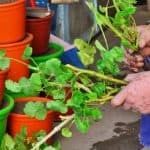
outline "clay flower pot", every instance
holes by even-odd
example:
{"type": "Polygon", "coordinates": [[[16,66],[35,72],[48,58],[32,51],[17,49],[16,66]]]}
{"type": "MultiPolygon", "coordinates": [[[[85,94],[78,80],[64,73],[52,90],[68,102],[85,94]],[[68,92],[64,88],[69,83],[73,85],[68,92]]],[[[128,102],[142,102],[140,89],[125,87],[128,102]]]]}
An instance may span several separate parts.
{"type": "Polygon", "coordinates": [[[50,37],[51,27],[52,19],[54,15],[54,13],[52,13],[48,16],[43,18],[27,18],[26,21],[26,31],[33,34],[34,38],[31,44],[31,46],[33,49],[33,56],[38,56],[36,55],[44,54],[48,49],[49,35],[50,37]]]}
{"type": "Polygon", "coordinates": [[[8,71],[10,69],[8,69],[0,71],[0,107],[2,103],[2,102],[3,92],[4,94],[5,83],[6,77],[7,79],[8,71]]]}
{"type": "MultiPolygon", "coordinates": [[[[25,38],[22,40],[18,42],[10,44],[0,44],[0,49],[5,49],[6,51],[6,56],[9,57],[17,59],[26,63],[30,63],[29,62],[28,60],[23,60],[22,57],[25,49],[28,44],[30,44],[33,38],[32,34],[27,34],[25,38]]],[[[9,73],[8,74],[8,79],[10,79],[14,81],[18,81],[21,77],[28,77],[29,75],[29,71],[28,67],[22,64],[15,61],[11,60],[9,73]]]]}
{"type": "Polygon", "coordinates": [[[16,42],[23,39],[25,36],[25,19],[26,11],[25,13],[26,5],[26,0],[17,0],[17,1],[9,3],[4,4],[0,4],[0,44],[6,44],[16,42]]]}
{"type": "Polygon", "coordinates": [[[7,123],[7,119],[8,115],[12,109],[14,105],[14,99],[8,95],[4,95],[3,101],[5,106],[0,109],[0,143],[2,139],[4,134],[5,134],[7,123]],[[9,103],[6,105],[5,102],[9,103]]]}
{"type": "Polygon", "coordinates": [[[15,106],[14,111],[13,111],[9,114],[8,123],[8,133],[13,136],[14,136],[21,131],[22,127],[25,126],[27,127],[27,137],[32,137],[34,132],[39,132],[41,130],[45,130],[46,132],[47,133],[51,131],[53,127],[53,111],[49,111],[47,112],[47,116],[45,120],[38,120],[35,118],[28,117],[28,116],[22,113],[22,108],[20,111],[21,105],[24,109],[24,104],[27,102],[36,101],[40,101],[45,102],[49,101],[49,99],[41,97],[26,97],[22,98],[15,99],[15,106]],[[21,110],[21,114],[20,112],[21,110]],[[17,104],[19,105],[16,105],[17,104]]]}

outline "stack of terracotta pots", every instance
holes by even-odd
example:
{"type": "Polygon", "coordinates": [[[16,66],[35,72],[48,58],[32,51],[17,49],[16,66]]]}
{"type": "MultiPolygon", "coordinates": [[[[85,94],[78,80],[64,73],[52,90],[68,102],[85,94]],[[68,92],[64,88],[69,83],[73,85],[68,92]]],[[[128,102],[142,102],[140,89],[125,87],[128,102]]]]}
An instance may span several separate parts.
{"type": "MultiPolygon", "coordinates": [[[[30,44],[33,38],[34,37],[30,34],[25,32],[25,27],[26,7],[26,0],[16,0],[15,2],[3,4],[0,5],[0,29],[0,49],[5,49],[6,51],[6,56],[13,58],[29,63],[29,61],[28,60],[24,60],[23,61],[22,56],[27,45],[30,44]]],[[[22,64],[15,61],[16,60],[11,60],[11,62],[10,69],[8,74],[8,78],[14,80],[14,81],[18,81],[21,77],[28,77],[29,75],[29,71],[28,67],[22,64]]]]}

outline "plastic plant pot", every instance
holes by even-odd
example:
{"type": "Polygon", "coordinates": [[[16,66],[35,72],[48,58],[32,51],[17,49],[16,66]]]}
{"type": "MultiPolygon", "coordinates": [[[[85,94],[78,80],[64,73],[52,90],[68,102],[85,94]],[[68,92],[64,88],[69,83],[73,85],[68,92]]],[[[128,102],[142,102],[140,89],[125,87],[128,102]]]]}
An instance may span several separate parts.
{"type": "Polygon", "coordinates": [[[63,55],[64,51],[64,47],[56,43],[49,43],[48,46],[49,50],[44,54],[40,56],[36,56],[32,57],[35,61],[37,64],[38,64],[42,62],[44,62],[50,59],[55,58],[59,58],[63,55]],[[51,49],[55,50],[55,52],[52,52],[51,49]]]}
{"type": "MultiPolygon", "coordinates": [[[[27,128],[27,137],[32,137],[34,132],[39,132],[41,130],[45,130],[47,134],[48,133],[53,129],[53,111],[47,111],[47,116],[45,120],[38,120],[35,118],[28,117],[28,116],[22,113],[12,111],[9,115],[8,122],[8,133],[14,137],[16,134],[20,132],[23,126],[26,126],[27,128]]],[[[39,101],[46,102],[50,100],[51,99],[40,97],[26,97],[22,98],[19,98],[15,99],[15,103],[22,103],[39,101]]],[[[17,108],[17,111],[20,106],[19,104],[17,108]]]]}
{"type": "MultiPolygon", "coordinates": [[[[25,38],[21,41],[15,43],[9,44],[0,44],[0,49],[5,49],[6,51],[6,56],[9,57],[17,59],[28,64],[30,62],[27,60],[23,60],[22,58],[24,51],[26,47],[26,46],[30,44],[33,38],[32,34],[30,34],[28,33],[25,38]]],[[[8,74],[8,79],[12,79],[13,81],[17,81],[22,77],[27,77],[29,76],[29,72],[30,72],[27,66],[18,62],[17,62],[13,60],[11,60],[9,73],[8,74]]]]}
{"type": "Polygon", "coordinates": [[[0,44],[4,44],[13,43],[18,41],[24,39],[25,35],[25,25],[26,7],[26,0],[17,0],[17,1],[5,4],[0,4],[0,44]]]}
{"type": "Polygon", "coordinates": [[[8,115],[14,106],[14,99],[8,95],[4,95],[3,102],[6,102],[4,101],[8,102],[8,105],[1,109],[0,110],[0,143],[5,133],[7,124],[7,119],[8,115]]]}
{"type": "Polygon", "coordinates": [[[33,56],[37,56],[45,53],[48,49],[48,43],[50,38],[51,26],[52,19],[54,15],[53,11],[49,16],[42,18],[27,18],[26,21],[26,31],[33,34],[34,38],[31,44],[31,46],[33,49],[33,56]]]}

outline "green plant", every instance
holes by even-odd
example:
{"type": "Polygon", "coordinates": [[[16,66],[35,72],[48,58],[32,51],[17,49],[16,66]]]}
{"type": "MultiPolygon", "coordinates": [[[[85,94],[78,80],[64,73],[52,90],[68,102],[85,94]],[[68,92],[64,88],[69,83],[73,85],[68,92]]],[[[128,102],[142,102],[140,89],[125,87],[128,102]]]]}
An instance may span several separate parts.
{"type": "MultiPolygon", "coordinates": [[[[20,132],[20,133],[17,134],[14,138],[10,136],[10,135],[6,133],[3,138],[0,146],[0,150],[29,150],[34,146],[36,142],[41,140],[46,134],[47,133],[43,130],[40,130],[40,131],[33,134],[33,137],[29,138],[26,138],[27,132],[27,130],[25,126],[24,126],[20,132]]],[[[44,143],[40,146],[39,150],[60,150],[60,144],[59,142],[55,142],[54,144],[50,146],[45,142],[46,143],[44,143]]]]}
{"type": "MultiPolygon", "coordinates": [[[[95,45],[94,46],[79,39],[75,40],[75,44],[79,50],[79,55],[82,61],[86,66],[94,62],[94,55],[96,54],[96,50],[99,50],[101,58],[96,62],[97,71],[93,71],[88,69],[80,69],[70,65],[69,64],[65,65],[61,64],[60,60],[56,59],[52,59],[42,63],[38,64],[30,57],[32,49],[28,46],[25,52],[24,58],[29,59],[33,62],[35,66],[29,65],[29,68],[33,70],[33,71],[29,79],[23,77],[18,83],[8,80],[6,83],[6,88],[11,91],[16,93],[19,92],[23,92],[27,96],[34,96],[44,92],[46,97],[51,96],[53,99],[53,101],[49,101],[46,105],[46,109],[50,109],[55,111],[59,111],[62,113],[66,113],[69,108],[73,109],[74,114],[70,116],[62,116],[62,121],[53,131],[48,134],[33,147],[32,150],[38,150],[43,143],[59,131],[62,130],[62,135],[66,137],[71,137],[72,135],[70,129],[72,124],[75,123],[76,126],[81,133],[86,133],[89,129],[92,122],[98,119],[102,119],[102,113],[99,108],[99,106],[104,104],[112,99],[115,94],[119,92],[121,87],[127,84],[125,81],[117,79],[117,74],[120,72],[119,67],[120,63],[122,63],[124,55],[124,50],[117,46],[109,49],[108,42],[103,31],[103,27],[107,27],[113,31],[115,35],[119,37],[121,41],[120,45],[133,50],[133,52],[138,50],[138,45],[139,41],[138,34],[135,22],[132,16],[135,13],[136,9],[133,4],[136,2],[134,0],[128,1],[113,0],[113,5],[109,7],[109,0],[106,7],[99,6],[99,11],[96,10],[91,3],[87,3],[88,6],[95,15],[96,21],[100,28],[102,32],[105,41],[106,49],[99,41],[95,41],[95,45]],[[65,103],[65,99],[68,93],[65,92],[65,88],[69,88],[72,95],[70,99],[65,103]],[[116,13],[114,17],[110,17],[108,14],[108,10],[112,8],[116,8],[116,13]]],[[[35,106],[39,106],[39,104],[34,103],[28,103],[25,108],[26,112],[32,116],[36,116],[36,111],[35,106]],[[29,108],[33,108],[33,112],[28,111],[29,108]]],[[[42,111],[45,111],[45,108],[40,103],[40,112],[42,112],[40,118],[44,116],[42,111]]]]}
{"type": "Polygon", "coordinates": [[[108,43],[103,30],[103,27],[106,27],[110,29],[121,41],[121,45],[122,45],[127,48],[129,48],[133,51],[131,52],[138,51],[139,38],[137,28],[136,23],[133,17],[133,15],[136,11],[136,7],[133,5],[136,4],[136,0],[132,0],[128,1],[124,0],[112,0],[113,5],[109,5],[110,1],[111,0],[107,0],[107,4],[105,7],[99,6],[97,11],[96,7],[95,9],[91,2],[88,2],[86,3],[95,16],[96,22],[102,32],[105,41],[106,47],[106,49],[109,49],[108,43]],[[108,11],[113,8],[116,12],[114,16],[109,16],[109,15],[108,11]]]}
{"type": "MultiPolygon", "coordinates": [[[[30,66],[28,67],[34,71],[31,75],[29,79],[25,78],[20,79],[19,83],[8,80],[6,82],[6,88],[11,91],[16,93],[21,92],[29,96],[34,96],[41,93],[39,92],[44,92],[46,96],[52,96],[54,101],[49,101],[46,106],[46,109],[50,109],[55,111],[59,111],[62,113],[66,113],[69,107],[74,110],[74,114],[68,117],[62,117],[65,121],[60,124],[60,127],[53,130],[51,135],[55,134],[58,131],[62,128],[62,135],[66,137],[71,137],[72,135],[70,128],[72,126],[63,128],[67,123],[71,122],[72,125],[73,121],[80,132],[84,133],[88,132],[90,126],[93,120],[96,120],[102,118],[102,113],[99,109],[99,106],[112,99],[113,95],[117,93],[122,85],[126,85],[126,82],[122,80],[116,79],[110,76],[104,74],[105,69],[102,73],[84,69],[80,69],[70,65],[65,65],[61,64],[60,60],[56,59],[52,59],[38,65],[34,62],[30,56],[31,54],[31,48],[28,46],[23,57],[23,58],[27,59],[31,59],[36,66],[30,66]],[[65,100],[67,93],[65,91],[66,86],[68,89],[69,87],[72,94],[72,97],[65,104],[65,100]]],[[[35,117],[39,119],[44,119],[46,110],[43,103],[36,103],[30,102],[26,104],[26,105],[24,110],[26,114],[32,117],[35,117]],[[41,113],[35,113],[40,112],[41,113]]],[[[122,54],[119,63],[122,59],[123,55],[122,54]]],[[[114,61],[114,64],[119,62],[118,61],[114,61]]],[[[114,58],[119,55],[114,55],[114,58]]]]}
{"type": "Polygon", "coordinates": [[[0,50],[0,70],[4,70],[8,68],[9,68],[10,62],[10,60],[6,57],[5,56],[5,50],[0,50]]]}

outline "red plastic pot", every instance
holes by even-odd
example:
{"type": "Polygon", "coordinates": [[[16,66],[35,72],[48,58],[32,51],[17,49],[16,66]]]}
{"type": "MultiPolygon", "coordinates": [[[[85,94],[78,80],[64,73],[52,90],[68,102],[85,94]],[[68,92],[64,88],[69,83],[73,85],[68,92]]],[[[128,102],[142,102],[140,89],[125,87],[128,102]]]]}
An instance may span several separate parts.
{"type": "MultiPolygon", "coordinates": [[[[0,44],[0,49],[5,49],[6,51],[6,56],[17,59],[24,62],[28,64],[30,62],[27,60],[23,60],[22,57],[25,49],[27,45],[31,42],[33,38],[32,34],[27,34],[25,38],[24,39],[24,40],[14,43],[10,44],[0,44]]],[[[10,79],[14,81],[18,81],[21,77],[28,77],[29,75],[29,70],[27,66],[17,62],[13,60],[11,60],[9,73],[8,74],[8,79],[10,79]]]]}
{"type": "Polygon", "coordinates": [[[6,44],[16,42],[23,39],[25,36],[25,27],[26,5],[26,0],[18,0],[16,1],[11,3],[3,4],[0,5],[0,44],[6,44]]]}
{"type": "Polygon", "coordinates": [[[2,99],[4,91],[5,85],[5,81],[7,77],[9,69],[5,69],[7,70],[0,71],[0,107],[2,103],[2,99]]]}
{"type": "MultiPolygon", "coordinates": [[[[12,112],[9,114],[8,121],[8,133],[14,137],[17,133],[19,133],[24,125],[27,127],[27,137],[32,137],[34,132],[39,132],[41,130],[45,130],[47,134],[48,133],[53,129],[53,111],[48,111],[47,114],[47,116],[45,120],[38,120],[34,118],[28,117],[28,116],[24,114],[20,114],[12,112]]],[[[22,98],[19,98],[15,100],[15,104],[17,102],[22,103],[22,102],[39,101],[45,102],[49,101],[49,99],[41,97],[26,97],[22,98]]]]}
{"type": "Polygon", "coordinates": [[[26,21],[26,31],[33,34],[34,38],[31,44],[31,46],[33,49],[33,56],[35,56],[43,54],[48,50],[48,44],[50,36],[51,28],[52,18],[54,15],[54,13],[50,13],[52,14],[48,16],[43,18],[27,18],[26,21]]]}

